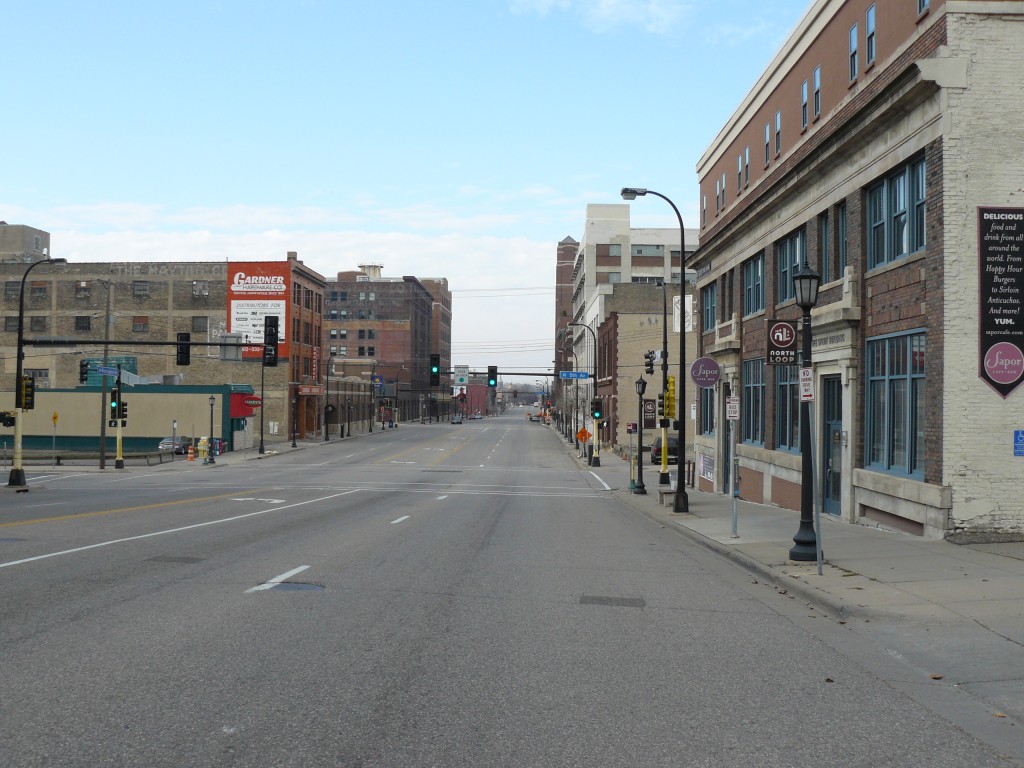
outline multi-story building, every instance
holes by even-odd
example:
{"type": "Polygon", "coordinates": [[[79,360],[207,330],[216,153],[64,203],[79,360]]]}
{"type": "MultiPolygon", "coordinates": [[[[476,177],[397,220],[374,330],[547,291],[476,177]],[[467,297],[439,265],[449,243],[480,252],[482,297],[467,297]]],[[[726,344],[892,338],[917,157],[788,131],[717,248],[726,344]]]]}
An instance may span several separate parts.
{"type": "MultiPolygon", "coordinates": [[[[383,399],[392,401],[393,415],[401,421],[425,418],[428,412],[430,396],[438,394],[430,388],[429,357],[432,352],[432,324],[435,296],[417,277],[390,278],[382,276],[380,264],[360,265],[358,271],[339,272],[336,280],[328,281],[324,333],[329,354],[335,358],[334,367],[344,376],[370,375],[380,382],[378,395],[383,399]]],[[[448,404],[448,393],[446,389],[443,403],[448,404]]]]}
{"type": "MultiPolygon", "coordinates": [[[[673,309],[679,302],[682,266],[679,228],[631,228],[629,204],[592,204],[587,206],[583,238],[575,247],[571,276],[573,289],[568,334],[556,335],[560,345],[555,357],[564,360],[571,354],[581,370],[593,372],[597,352],[596,381],[586,383],[578,407],[575,389],[562,410],[582,409],[582,413],[574,413],[571,418],[574,424],[583,421],[593,397],[602,399],[604,413],[621,412],[628,416],[630,410],[617,409],[615,402],[622,397],[637,405],[636,395],[620,391],[615,372],[643,371],[643,348],[623,346],[617,331],[600,329],[611,314],[612,298],[619,285],[647,284],[650,288],[644,307],[638,304],[639,294],[632,292],[613,306],[627,302],[633,311],[665,314],[672,323],[673,309]],[[564,343],[565,338],[572,339],[570,351],[564,343]],[[629,359],[619,356],[620,351],[630,355],[629,359]]],[[[606,419],[608,425],[598,433],[603,444],[615,443],[628,418],[606,419]]],[[[677,369],[678,337],[669,326],[669,362],[677,369]]],[[[698,239],[696,230],[686,229],[687,258],[696,250],[698,239]]],[[[557,271],[568,257],[570,242],[567,238],[559,244],[557,271]]],[[[563,317],[556,317],[556,330],[563,317]]],[[[646,397],[653,397],[654,387],[646,397]]]]}
{"type": "MultiPolygon", "coordinates": [[[[224,413],[225,431],[238,436],[235,447],[246,447],[256,439],[258,420],[268,422],[268,439],[303,438],[320,430],[323,399],[320,338],[325,280],[291,254],[282,262],[74,263],[42,265],[31,273],[25,287],[23,328],[25,340],[24,372],[35,379],[37,388],[66,391],[80,387],[81,363],[88,372],[85,387],[107,387],[110,382],[96,372],[98,366],[119,367],[133,386],[183,387],[240,385],[264,396],[261,415],[234,402],[224,413]],[[265,369],[261,364],[264,316],[279,316],[279,366],[265,369]],[[189,333],[189,365],[179,365],[176,345],[179,333],[189,333]],[[236,346],[222,348],[222,341],[236,346]]],[[[18,260],[0,264],[0,279],[4,284],[0,341],[5,362],[2,390],[13,389],[21,286],[26,266],[18,260]]],[[[369,388],[350,386],[348,396],[363,406],[357,416],[370,417],[369,388]]],[[[164,398],[167,426],[178,417],[171,398],[164,398]]],[[[142,424],[138,411],[129,429],[142,424]]],[[[42,260],[42,246],[31,260],[42,260]]],[[[28,414],[29,422],[41,416],[28,414]]]]}
{"type": "Polygon", "coordinates": [[[45,258],[49,251],[50,233],[23,225],[12,225],[0,220],[0,263],[18,263],[27,264],[45,258]]]}
{"type": "Polygon", "coordinates": [[[446,278],[419,278],[421,282],[433,296],[431,325],[430,354],[439,354],[440,360],[441,379],[440,387],[433,393],[442,409],[449,407],[452,393],[452,359],[451,355],[452,325],[452,294],[446,278]]]}
{"type": "Polygon", "coordinates": [[[801,505],[800,388],[797,365],[772,365],[767,356],[769,327],[802,316],[794,300],[793,274],[807,265],[821,275],[820,294],[811,314],[813,339],[813,479],[823,511],[849,521],[881,522],[928,536],[1020,536],[1024,531],[1019,489],[1024,483],[1024,422],[1019,385],[1024,374],[1024,203],[1022,199],[1024,128],[1017,116],[1024,97],[1024,4],[932,0],[816,0],[700,160],[701,247],[689,264],[698,270],[702,353],[717,359],[724,375],[715,388],[702,391],[697,438],[701,488],[725,492],[732,451],[739,455],[741,496],[795,509],[801,505]],[[729,394],[741,397],[736,446],[728,443],[724,404],[729,394]]]}

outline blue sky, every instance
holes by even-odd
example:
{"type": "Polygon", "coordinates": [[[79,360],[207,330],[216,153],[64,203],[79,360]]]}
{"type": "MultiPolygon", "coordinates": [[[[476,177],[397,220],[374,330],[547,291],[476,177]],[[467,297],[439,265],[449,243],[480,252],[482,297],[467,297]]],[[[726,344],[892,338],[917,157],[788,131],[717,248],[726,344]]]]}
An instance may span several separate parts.
{"type": "MultiPolygon", "coordinates": [[[[553,349],[555,247],[564,236],[581,237],[587,203],[618,202],[621,186],[646,186],[673,197],[690,228],[697,223],[696,162],[807,9],[809,0],[377,0],[370,2],[315,0],[112,1],[40,0],[7,4],[0,58],[4,80],[3,161],[0,176],[0,219],[50,231],[53,255],[76,261],[283,259],[288,250],[328,277],[366,262],[383,264],[385,276],[447,277],[454,294],[453,363],[531,370],[550,369],[553,349]]],[[[671,208],[653,197],[633,203],[633,226],[676,226],[671,208]]]]}

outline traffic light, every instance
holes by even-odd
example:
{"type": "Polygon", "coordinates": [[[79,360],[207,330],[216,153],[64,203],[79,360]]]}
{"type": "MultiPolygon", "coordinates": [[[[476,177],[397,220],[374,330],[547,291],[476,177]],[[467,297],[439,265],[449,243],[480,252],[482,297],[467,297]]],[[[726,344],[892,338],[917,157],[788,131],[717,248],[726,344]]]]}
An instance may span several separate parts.
{"type": "Polygon", "coordinates": [[[430,354],[430,386],[440,386],[440,354],[430,354]]]}
{"type": "Polygon", "coordinates": [[[119,418],[120,408],[120,391],[116,386],[110,391],[109,412],[108,420],[112,422],[119,418]]]}
{"type": "Polygon", "coordinates": [[[648,351],[645,355],[645,372],[648,374],[654,374],[654,351],[648,351]]]}
{"type": "Polygon", "coordinates": [[[11,411],[0,412],[0,424],[5,427],[11,427],[15,426],[16,418],[16,413],[11,411]]]}
{"type": "Polygon", "coordinates": [[[591,411],[593,419],[598,420],[602,418],[603,414],[601,400],[596,398],[591,401],[591,411]]]}
{"type": "Polygon", "coordinates": [[[276,367],[278,363],[278,316],[266,316],[264,329],[263,366],[268,367],[276,367]]]}
{"type": "Polygon", "coordinates": [[[487,381],[488,387],[493,388],[497,388],[498,371],[497,366],[489,366],[488,368],[487,381]]]}
{"type": "Polygon", "coordinates": [[[87,383],[89,370],[89,364],[87,360],[81,360],[79,364],[79,381],[81,385],[87,383]]]}
{"type": "Polygon", "coordinates": [[[665,408],[665,416],[670,419],[676,417],[676,376],[670,375],[667,380],[667,390],[665,408]]]}
{"type": "Polygon", "coordinates": [[[190,365],[190,332],[179,332],[177,335],[176,360],[177,365],[187,366],[190,365]]]}
{"type": "Polygon", "coordinates": [[[34,393],[35,388],[34,381],[34,377],[30,376],[23,376],[22,381],[22,388],[21,407],[25,410],[30,410],[34,409],[34,393]]]}
{"type": "Polygon", "coordinates": [[[659,393],[657,396],[657,412],[659,417],[665,417],[665,397],[663,393],[659,393]]]}
{"type": "Polygon", "coordinates": [[[122,420],[127,420],[128,411],[126,399],[122,396],[118,403],[118,418],[122,420]]]}

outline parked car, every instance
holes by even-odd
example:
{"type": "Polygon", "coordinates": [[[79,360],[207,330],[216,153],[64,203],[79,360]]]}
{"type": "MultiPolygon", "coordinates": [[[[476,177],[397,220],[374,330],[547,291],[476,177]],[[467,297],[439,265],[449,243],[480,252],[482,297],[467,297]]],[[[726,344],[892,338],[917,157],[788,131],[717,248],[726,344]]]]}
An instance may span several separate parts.
{"type": "MultiPolygon", "coordinates": [[[[669,436],[668,443],[667,462],[669,465],[678,463],[678,437],[669,436]]],[[[658,436],[653,443],[651,450],[651,464],[652,466],[661,464],[662,437],[658,436]]]]}
{"type": "Polygon", "coordinates": [[[174,454],[182,455],[186,454],[191,443],[191,438],[183,437],[165,437],[158,443],[158,450],[162,452],[169,452],[173,450],[174,454]]]}
{"type": "Polygon", "coordinates": [[[463,418],[462,414],[458,413],[451,416],[451,424],[463,424],[463,418]]]}

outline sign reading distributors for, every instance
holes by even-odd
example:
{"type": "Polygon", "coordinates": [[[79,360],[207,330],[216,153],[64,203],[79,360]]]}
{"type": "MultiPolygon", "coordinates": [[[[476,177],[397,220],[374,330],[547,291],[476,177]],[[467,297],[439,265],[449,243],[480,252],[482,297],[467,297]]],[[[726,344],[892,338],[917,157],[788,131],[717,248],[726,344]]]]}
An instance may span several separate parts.
{"type": "Polygon", "coordinates": [[[1019,386],[1024,376],[1024,208],[983,208],[979,207],[979,376],[1005,398],[1019,386]]]}

